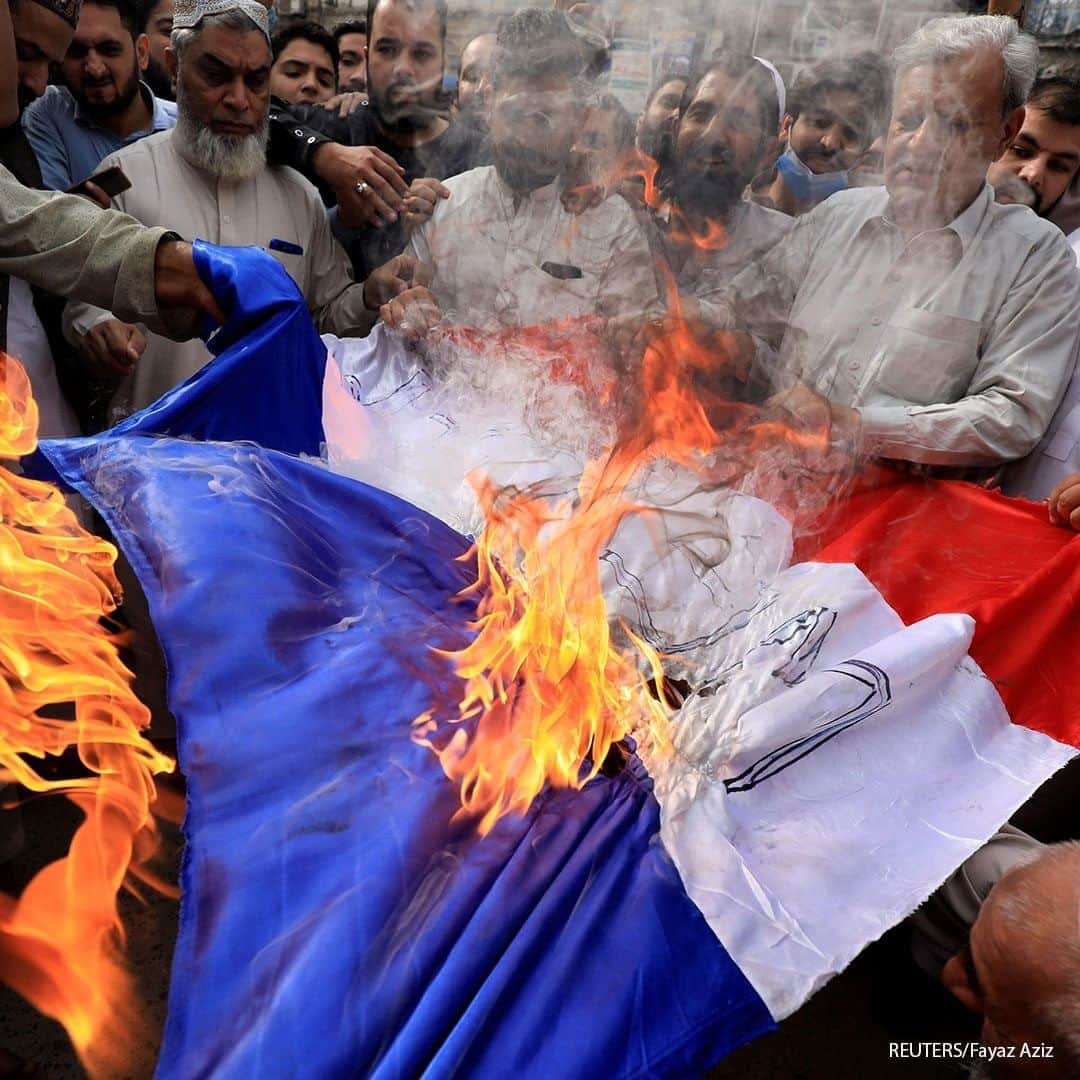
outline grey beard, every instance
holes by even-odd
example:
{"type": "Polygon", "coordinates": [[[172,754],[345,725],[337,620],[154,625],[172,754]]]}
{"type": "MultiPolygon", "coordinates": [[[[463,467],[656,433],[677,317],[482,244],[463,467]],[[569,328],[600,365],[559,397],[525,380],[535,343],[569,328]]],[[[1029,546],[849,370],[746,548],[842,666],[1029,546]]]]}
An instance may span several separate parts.
{"type": "Polygon", "coordinates": [[[218,134],[192,117],[187,107],[182,88],[182,80],[177,79],[177,121],[173,136],[183,157],[196,167],[224,180],[237,181],[249,179],[266,167],[266,150],[268,138],[268,122],[265,116],[259,129],[254,134],[242,136],[218,134]]]}

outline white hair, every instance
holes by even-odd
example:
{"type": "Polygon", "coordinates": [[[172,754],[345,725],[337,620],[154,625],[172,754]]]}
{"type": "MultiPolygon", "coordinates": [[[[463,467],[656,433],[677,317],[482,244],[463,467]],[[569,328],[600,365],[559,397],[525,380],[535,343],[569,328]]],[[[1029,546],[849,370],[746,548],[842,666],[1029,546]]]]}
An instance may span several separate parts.
{"type": "Polygon", "coordinates": [[[1007,115],[1026,102],[1037,74],[1039,54],[1038,45],[1032,36],[1021,31],[1016,20],[1005,15],[981,15],[977,16],[946,16],[928,21],[894,50],[893,61],[897,77],[915,67],[940,63],[965,56],[977,49],[990,49],[1001,56],[1004,68],[1002,95],[1003,115],[1007,115]]]}
{"type": "Polygon", "coordinates": [[[1044,1038],[1053,1045],[1060,1075],[1080,1075],[1080,841],[1072,840],[1043,847],[1014,867],[1002,878],[1003,883],[1016,875],[1013,886],[1002,891],[995,903],[995,912],[1005,925],[1034,939],[1046,960],[1059,973],[1053,993],[1034,1004],[1033,1011],[1043,1026],[1044,1038]],[[1047,874],[1072,885],[1071,906],[1058,904],[1046,895],[1047,874]],[[1024,876],[1038,873],[1038,882],[1025,882],[1024,876]]]}

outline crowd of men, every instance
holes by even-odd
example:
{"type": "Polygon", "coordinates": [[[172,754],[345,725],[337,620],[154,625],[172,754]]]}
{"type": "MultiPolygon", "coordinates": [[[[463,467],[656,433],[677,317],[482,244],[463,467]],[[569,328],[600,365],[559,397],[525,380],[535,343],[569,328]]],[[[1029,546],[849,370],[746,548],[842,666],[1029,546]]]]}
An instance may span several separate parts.
{"type": "MultiPolygon", "coordinates": [[[[1051,521],[1080,530],[1080,243],[1054,224],[1080,184],[1080,79],[1040,74],[1038,46],[1007,16],[946,17],[923,25],[889,57],[859,51],[803,67],[788,84],[768,60],[724,50],[661,71],[636,118],[604,87],[604,28],[546,7],[523,7],[465,44],[456,75],[446,73],[447,0],[368,0],[366,18],[327,29],[309,21],[278,25],[275,11],[254,0],[0,0],[0,344],[28,367],[45,436],[76,435],[145,407],[210,361],[194,332],[200,315],[223,315],[195,273],[189,239],[262,247],[294,277],[320,330],[364,336],[379,319],[417,343],[447,324],[509,327],[591,316],[631,366],[646,342],[677,320],[713,359],[716,386],[861,453],[915,470],[939,470],[1047,503],[1051,521]],[[36,189],[79,192],[50,200],[36,189]]],[[[922,914],[948,985],[987,1016],[984,1037],[1002,1044],[1054,1042],[1067,1075],[1080,1075],[1080,935],[1076,926],[1080,849],[1006,837],[981,856],[979,886],[965,873],[922,914]],[[1058,890],[1072,923],[1032,904],[1033,889],[1058,890]],[[961,927],[961,940],[933,927],[961,927]],[[1038,948],[1023,935],[1037,923],[1038,948]]]]}

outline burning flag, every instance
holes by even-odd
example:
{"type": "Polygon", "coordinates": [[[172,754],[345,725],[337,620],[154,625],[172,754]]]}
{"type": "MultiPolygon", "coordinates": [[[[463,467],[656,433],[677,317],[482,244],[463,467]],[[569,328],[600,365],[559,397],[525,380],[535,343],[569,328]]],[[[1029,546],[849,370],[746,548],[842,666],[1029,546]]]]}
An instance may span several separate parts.
{"type": "MultiPolygon", "coordinates": [[[[446,522],[475,535],[491,493],[513,487],[573,503],[581,468],[606,431],[576,431],[578,455],[553,453],[541,432],[507,423],[499,397],[466,410],[460,384],[441,387],[390,334],[324,349],[285,274],[249,285],[246,253],[198,247],[199,267],[232,317],[218,341],[219,359],[149,410],[101,437],[43,446],[53,470],[92,498],[140,574],[167,658],[189,800],[181,920],[160,1076],[340,1075],[690,1075],[771,1027],[928,894],[1080,744],[1080,716],[1068,694],[1049,707],[1031,688],[1070,677],[1080,652],[1068,604],[1038,605],[1045,595],[1076,597],[1080,540],[1045,523],[1042,509],[960,485],[883,476],[815,534],[804,528],[813,488],[802,474],[786,517],[716,461],[660,460],[616,496],[646,511],[625,514],[599,555],[609,614],[679,674],[686,700],[666,718],[671,746],[629,744],[580,788],[544,783],[536,797],[477,827],[431,749],[411,739],[413,718],[461,698],[461,681],[442,655],[467,656],[493,595],[478,596],[470,542],[446,522]],[[492,485],[478,503],[464,476],[486,460],[492,485]]],[[[552,379],[543,414],[578,429],[565,382],[552,379]]],[[[758,446],[778,482],[781,462],[735,417],[739,445],[758,446]]]]}
{"type": "MultiPolygon", "coordinates": [[[[132,677],[119,658],[116,639],[100,622],[113,611],[120,591],[113,569],[116,552],[108,543],[84,531],[56,488],[0,467],[0,699],[0,781],[14,781],[33,793],[64,795],[86,815],[74,836],[67,856],[41,869],[17,898],[0,893],[0,978],[65,1027],[77,1052],[92,1075],[114,1075],[139,1065],[144,1035],[132,979],[123,962],[123,934],[116,895],[130,873],[146,879],[157,842],[151,810],[156,794],[154,775],[173,770],[173,761],[156,751],[142,734],[150,715],[131,690],[132,677]],[[76,750],[82,775],[52,780],[39,763],[76,750]]],[[[0,355],[0,456],[10,461],[35,450],[38,414],[26,373],[14,359],[0,355]]]]}

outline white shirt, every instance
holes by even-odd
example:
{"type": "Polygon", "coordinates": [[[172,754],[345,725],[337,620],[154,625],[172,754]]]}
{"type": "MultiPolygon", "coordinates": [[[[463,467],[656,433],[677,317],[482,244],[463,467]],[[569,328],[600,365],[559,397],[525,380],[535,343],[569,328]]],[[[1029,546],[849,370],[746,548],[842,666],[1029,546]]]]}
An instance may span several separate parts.
{"type": "Polygon", "coordinates": [[[81,431],[75,416],[60,389],[49,341],[35,309],[31,288],[27,282],[17,278],[10,278],[7,317],[7,351],[21,362],[30,380],[33,396],[39,412],[38,439],[59,438],[81,435],[81,431]]]}
{"type": "MultiPolygon", "coordinates": [[[[173,130],[150,136],[104,159],[101,168],[119,165],[132,182],[132,188],[113,199],[114,206],[146,224],[165,226],[188,238],[200,238],[221,245],[258,245],[278,260],[296,281],[321,331],[343,335],[367,333],[374,317],[364,309],[362,286],[354,285],[346,255],[333,238],[323,206],[314,186],[290,168],[268,167],[244,181],[224,181],[192,165],[180,154],[173,130]]],[[[147,349],[114,401],[114,414],[142,409],[205,365],[211,356],[200,340],[177,343],[150,333],[147,349]]],[[[65,332],[73,342],[95,324],[112,316],[98,308],[69,303],[65,312],[65,332]]]]}
{"type": "Polygon", "coordinates": [[[1067,477],[1080,472],[1080,370],[1075,370],[1062,401],[1045,434],[1035,449],[1024,458],[1009,465],[1001,477],[1002,489],[1008,495],[1025,497],[1037,501],[1047,499],[1055,486],[1067,477]]]}
{"type": "Polygon", "coordinates": [[[548,185],[521,198],[516,208],[514,195],[491,165],[466,172],[445,181],[451,198],[439,202],[432,217],[413,234],[407,250],[433,269],[431,289],[448,319],[455,324],[521,326],[590,315],[610,316],[643,310],[657,303],[656,284],[648,244],[632,210],[621,197],[613,197],[575,217],[561,205],[557,184],[548,185]]]}
{"type": "Polygon", "coordinates": [[[788,235],[759,262],[739,274],[723,298],[728,319],[755,335],[771,384],[778,389],[801,381],[834,401],[860,410],[867,452],[880,456],[946,466],[994,466],[1028,454],[1044,433],[1071,377],[1080,338],[1080,272],[1062,232],[1024,207],[996,204],[988,185],[950,225],[905,239],[888,215],[888,194],[883,187],[840,192],[797,220],[788,235]]]}
{"type": "MultiPolygon", "coordinates": [[[[742,200],[734,207],[723,225],[723,243],[711,249],[704,248],[691,252],[674,275],[681,292],[705,302],[705,312],[709,311],[708,302],[722,296],[736,274],[775,246],[791,229],[794,219],[782,213],[766,208],[747,200],[742,200]]],[[[656,215],[655,224],[658,255],[670,264],[672,251],[665,234],[670,221],[670,206],[665,213],[656,215]]]]}
{"type": "Polygon", "coordinates": [[[1078,264],[1080,264],[1080,229],[1077,229],[1068,235],[1067,240],[1075,254],[1078,264]]]}

